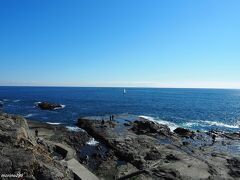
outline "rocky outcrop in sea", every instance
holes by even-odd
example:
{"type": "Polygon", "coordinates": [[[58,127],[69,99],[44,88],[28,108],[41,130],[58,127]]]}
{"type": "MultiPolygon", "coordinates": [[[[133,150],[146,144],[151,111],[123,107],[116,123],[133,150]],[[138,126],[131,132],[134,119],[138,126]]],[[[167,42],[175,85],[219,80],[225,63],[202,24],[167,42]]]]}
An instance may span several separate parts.
{"type": "Polygon", "coordinates": [[[41,102],[37,103],[37,105],[40,109],[45,110],[51,110],[49,111],[60,109],[64,107],[64,105],[54,103],[44,102],[41,102]]]}

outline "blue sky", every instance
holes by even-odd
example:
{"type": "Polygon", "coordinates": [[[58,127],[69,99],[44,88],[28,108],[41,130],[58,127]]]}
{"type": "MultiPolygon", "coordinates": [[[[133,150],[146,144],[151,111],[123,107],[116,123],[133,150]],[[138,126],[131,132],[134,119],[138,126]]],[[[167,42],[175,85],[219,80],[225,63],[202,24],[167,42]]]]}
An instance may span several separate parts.
{"type": "Polygon", "coordinates": [[[157,87],[203,87],[226,88],[240,88],[240,10],[240,0],[234,0],[127,0],[45,0],[6,0],[0,2],[0,85],[31,85],[64,86],[124,86],[157,87]]]}

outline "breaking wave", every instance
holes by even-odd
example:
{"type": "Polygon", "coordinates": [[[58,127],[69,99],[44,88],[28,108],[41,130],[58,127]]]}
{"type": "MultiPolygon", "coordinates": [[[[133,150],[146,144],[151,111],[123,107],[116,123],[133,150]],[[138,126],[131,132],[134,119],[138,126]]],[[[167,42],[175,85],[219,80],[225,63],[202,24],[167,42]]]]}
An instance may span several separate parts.
{"type": "Polygon", "coordinates": [[[27,118],[30,118],[37,115],[38,114],[30,114],[32,113],[26,115],[23,117],[27,118]]]}
{"type": "Polygon", "coordinates": [[[175,123],[167,121],[161,119],[155,118],[148,116],[138,116],[141,118],[151,121],[161,124],[166,125],[170,128],[171,131],[173,131],[177,128],[180,127],[175,124],[175,123]]]}
{"type": "Polygon", "coordinates": [[[61,107],[54,108],[54,110],[63,109],[67,106],[65,105],[60,104],[62,105],[60,105],[61,107]]]}
{"type": "Polygon", "coordinates": [[[183,124],[185,126],[190,128],[196,126],[206,127],[213,126],[225,128],[236,129],[240,128],[239,125],[236,124],[236,125],[227,124],[222,122],[214,121],[207,121],[201,120],[197,120],[195,121],[187,122],[183,124]]]}
{"type": "Polygon", "coordinates": [[[86,144],[90,146],[95,146],[99,144],[100,143],[93,138],[91,138],[86,144]]]}
{"type": "Polygon", "coordinates": [[[86,132],[84,130],[78,127],[74,126],[66,126],[66,127],[69,131],[80,132],[86,132]]]}
{"type": "Polygon", "coordinates": [[[58,123],[50,122],[46,122],[47,124],[54,125],[59,125],[63,123],[58,123]]]}

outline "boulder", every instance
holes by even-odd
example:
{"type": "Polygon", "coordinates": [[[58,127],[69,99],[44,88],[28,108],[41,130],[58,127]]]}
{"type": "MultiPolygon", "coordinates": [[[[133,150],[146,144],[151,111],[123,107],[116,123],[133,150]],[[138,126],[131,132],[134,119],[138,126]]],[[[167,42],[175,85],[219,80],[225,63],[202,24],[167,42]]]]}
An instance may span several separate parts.
{"type": "Polygon", "coordinates": [[[58,161],[53,159],[50,153],[46,150],[44,145],[40,144],[34,144],[35,138],[31,139],[32,137],[29,131],[28,123],[23,117],[10,115],[4,113],[0,113],[0,174],[15,174],[20,173],[24,175],[24,179],[74,179],[72,173],[67,169],[61,165],[58,161]]]}
{"type": "Polygon", "coordinates": [[[186,129],[179,127],[173,131],[175,132],[175,133],[183,137],[191,137],[195,134],[193,132],[187,129],[186,129]]]}
{"type": "Polygon", "coordinates": [[[157,133],[163,135],[167,135],[171,134],[169,127],[165,125],[159,124],[158,123],[147,120],[136,120],[138,121],[134,121],[132,128],[133,131],[138,134],[150,134],[157,133]]]}
{"type": "Polygon", "coordinates": [[[38,107],[43,110],[55,110],[63,107],[61,106],[63,105],[59,104],[45,102],[40,102],[42,103],[38,103],[38,107]]]}
{"type": "Polygon", "coordinates": [[[27,139],[31,138],[30,137],[28,131],[29,133],[29,128],[27,122],[23,117],[17,116],[7,115],[9,116],[1,115],[0,118],[0,142],[8,144],[8,143],[17,144],[21,141],[27,139]]]}

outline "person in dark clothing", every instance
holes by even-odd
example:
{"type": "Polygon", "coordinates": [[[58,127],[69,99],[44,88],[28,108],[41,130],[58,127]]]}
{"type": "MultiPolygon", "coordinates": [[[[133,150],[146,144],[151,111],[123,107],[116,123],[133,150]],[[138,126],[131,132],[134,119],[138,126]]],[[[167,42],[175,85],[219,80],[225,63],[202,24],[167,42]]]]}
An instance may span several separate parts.
{"type": "Polygon", "coordinates": [[[36,128],[35,133],[35,137],[38,137],[38,130],[36,128]]]}
{"type": "Polygon", "coordinates": [[[104,119],[102,119],[101,123],[102,127],[105,123],[104,119]]]}
{"type": "Polygon", "coordinates": [[[216,135],[214,133],[212,136],[212,144],[213,146],[216,140],[216,135]]]}
{"type": "Polygon", "coordinates": [[[110,121],[114,121],[114,115],[110,115],[110,121]]]}

